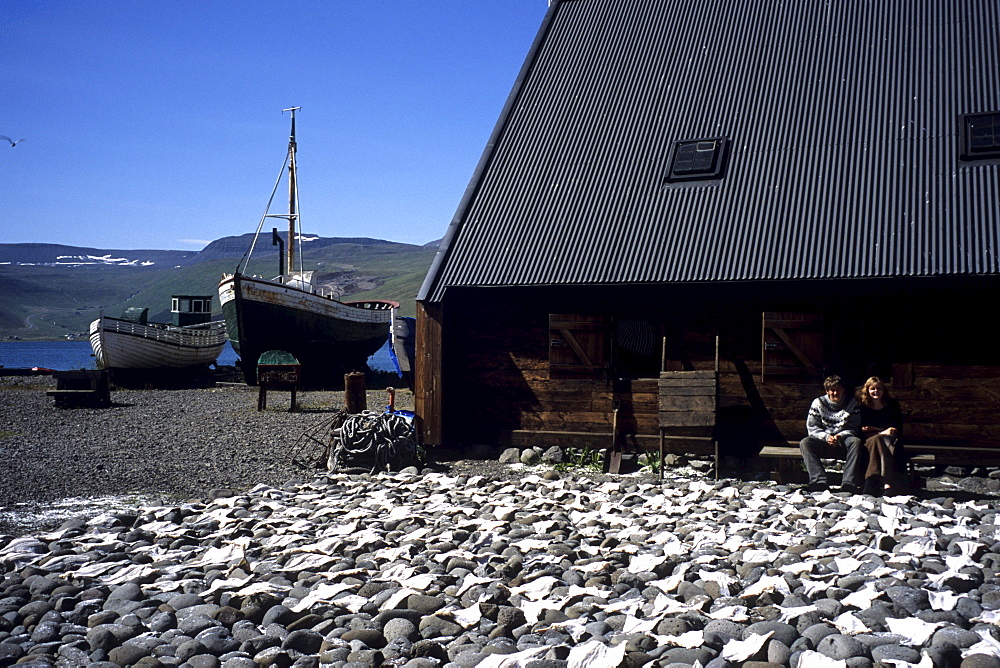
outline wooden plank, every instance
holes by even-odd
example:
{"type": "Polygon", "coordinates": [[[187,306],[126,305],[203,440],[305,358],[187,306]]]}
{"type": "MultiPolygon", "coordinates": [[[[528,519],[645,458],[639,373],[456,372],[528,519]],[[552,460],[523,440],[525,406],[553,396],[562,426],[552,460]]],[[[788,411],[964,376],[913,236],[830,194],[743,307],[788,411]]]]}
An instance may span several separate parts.
{"type": "Polygon", "coordinates": [[[706,412],[714,414],[716,406],[716,400],[714,396],[697,396],[693,397],[681,396],[661,396],[658,403],[658,408],[659,412],[683,411],[690,412],[706,412]]]}
{"type": "Polygon", "coordinates": [[[423,442],[428,445],[443,445],[443,395],[440,381],[442,377],[443,363],[441,315],[441,303],[416,302],[416,347],[414,377],[414,388],[415,412],[421,419],[423,442]]]}
{"type": "MultiPolygon", "coordinates": [[[[557,328],[563,339],[571,348],[577,356],[581,363],[575,366],[578,368],[598,369],[600,365],[594,363],[587,352],[583,348],[576,338],[571,330],[563,328],[557,328]]],[[[554,364],[554,366],[566,366],[564,365],[558,365],[554,364]]]]}
{"type": "Polygon", "coordinates": [[[892,383],[895,388],[912,387],[914,382],[914,365],[911,363],[898,363],[893,364],[892,379],[892,383]]]}
{"type": "Polygon", "coordinates": [[[762,325],[767,328],[794,329],[806,327],[817,328],[822,326],[821,321],[815,317],[810,319],[792,318],[767,318],[765,313],[765,318],[762,325]]]}
{"type": "Polygon", "coordinates": [[[1000,379],[1000,367],[979,365],[934,365],[913,363],[913,371],[914,379],[921,378],[935,378],[945,380],[967,381],[971,379],[1000,379]]]}
{"type": "Polygon", "coordinates": [[[805,376],[814,377],[819,373],[816,367],[805,368],[771,365],[764,366],[764,373],[768,376],[799,377],[805,376]]]}
{"type": "Polygon", "coordinates": [[[714,369],[712,370],[675,371],[665,371],[661,372],[659,377],[660,381],[669,379],[692,380],[714,380],[716,376],[714,369]]]}
{"type": "Polygon", "coordinates": [[[801,453],[798,447],[784,446],[765,446],[758,454],[759,457],[790,457],[801,458],[801,453]]]}
{"type": "Polygon", "coordinates": [[[954,404],[950,405],[936,402],[931,402],[923,405],[905,404],[904,415],[906,424],[928,423],[933,424],[976,424],[985,426],[997,424],[996,407],[980,404],[954,404]]]}
{"type": "Polygon", "coordinates": [[[681,412],[660,412],[659,417],[659,426],[664,427],[674,426],[683,427],[692,427],[697,426],[714,427],[716,423],[716,414],[681,412]]]}
{"type": "Polygon", "coordinates": [[[661,384],[657,389],[656,394],[661,396],[666,395],[691,396],[696,396],[715,395],[719,390],[717,383],[706,384],[697,385],[689,384],[677,385],[679,384],[661,384]]]}
{"type": "Polygon", "coordinates": [[[940,453],[945,454],[952,454],[956,452],[967,452],[977,454],[1000,454],[1000,444],[995,447],[971,446],[963,444],[942,445],[926,444],[908,444],[904,446],[906,450],[936,454],[940,453]]]}
{"type": "Polygon", "coordinates": [[[974,444],[989,447],[996,443],[1000,448],[1000,425],[954,424],[934,424],[908,423],[904,421],[903,437],[904,441],[941,444],[950,443],[974,444]]]}

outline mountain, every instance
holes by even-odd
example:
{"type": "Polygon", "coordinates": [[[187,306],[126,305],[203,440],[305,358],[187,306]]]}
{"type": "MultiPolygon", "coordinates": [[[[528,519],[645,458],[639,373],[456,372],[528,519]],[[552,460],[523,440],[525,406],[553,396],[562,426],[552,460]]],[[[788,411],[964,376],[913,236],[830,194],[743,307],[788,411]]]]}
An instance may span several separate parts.
{"type": "Polygon", "coordinates": [[[150,250],[110,250],[41,243],[23,243],[21,244],[0,244],[0,264],[63,266],[96,265],[136,266],[152,264],[180,264],[197,255],[196,251],[150,250]]]}
{"type": "MultiPolygon", "coordinates": [[[[170,296],[174,294],[213,295],[214,310],[219,309],[216,287],[223,273],[233,273],[253,238],[252,233],[215,240],[199,251],[143,250],[112,250],[49,244],[0,244],[0,339],[41,340],[85,335],[90,322],[102,312],[116,316],[129,306],[149,307],[151,320],[169,321],[170,296]]],[[[415,314],[414,298],[436,252],[436,245],[420,246],[366,238],[302,237],[303,270],[314,271],[314,281],[339,293],[343,299],[354,300],[377,298],[399,301],[403,315],[415,314]]],[[[261,235],[246,272],[269,277],[278,274],[277,246],[272,246],[270,235],[261,235]]]]}

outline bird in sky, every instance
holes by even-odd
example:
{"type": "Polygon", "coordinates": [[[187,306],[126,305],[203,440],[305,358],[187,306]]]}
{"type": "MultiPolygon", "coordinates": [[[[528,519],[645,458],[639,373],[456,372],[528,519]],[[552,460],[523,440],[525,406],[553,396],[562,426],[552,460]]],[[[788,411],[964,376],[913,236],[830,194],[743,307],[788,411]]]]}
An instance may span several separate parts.
{"type": "Polygon", "coordinates": [[[0,139],[5,140],[10,143],[11,147],[15,146],[19,143],[25,141],[26,138],[22,138],[15,141],[9,137],[0,135],[0,139]]]}

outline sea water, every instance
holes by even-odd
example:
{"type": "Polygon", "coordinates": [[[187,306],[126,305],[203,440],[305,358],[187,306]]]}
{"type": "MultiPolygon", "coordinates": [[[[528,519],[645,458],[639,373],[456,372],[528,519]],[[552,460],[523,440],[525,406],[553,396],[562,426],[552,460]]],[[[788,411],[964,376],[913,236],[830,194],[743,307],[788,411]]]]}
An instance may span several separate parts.
{"type": "MultiPolygon", "coordinates": [[[[8,341],[0,342],[0,366],[11,368],[25,368],[38,367],[55,370],[93,369],[97,367],[89,341],[83,340],[66,341],[8,341]]],[[[370,369],[382,371],[395,371],[387,343],[368,359],[370,369]]],[[[231,345],[227,344],[217,360],[217,365],[234,365],[239,357],[231,345]]]]}

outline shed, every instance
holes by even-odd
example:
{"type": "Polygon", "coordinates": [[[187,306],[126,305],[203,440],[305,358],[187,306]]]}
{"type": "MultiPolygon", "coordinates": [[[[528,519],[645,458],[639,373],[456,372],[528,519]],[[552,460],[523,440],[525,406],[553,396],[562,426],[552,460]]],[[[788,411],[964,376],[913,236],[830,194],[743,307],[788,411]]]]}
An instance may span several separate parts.
{"type": "Polygon", "coordinates": [[[1000,8],[994,0],[773,2],[742,0],[560,0],[552,3],[418,296],[415,402],[430,444],[607,444],[615,407],[622,437],[650,449],[657,438],[660,372],[718,370],[717,436],[736,454],[803,436],[806,411],[825,373],[838,373],[854,385],[880,375],[905,406],[908,439],[935,443],[1000,445],[1000,356],[991,319],[1000,285],[1000,8]]]}

